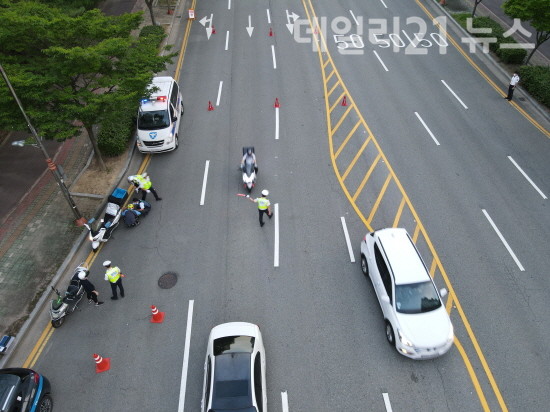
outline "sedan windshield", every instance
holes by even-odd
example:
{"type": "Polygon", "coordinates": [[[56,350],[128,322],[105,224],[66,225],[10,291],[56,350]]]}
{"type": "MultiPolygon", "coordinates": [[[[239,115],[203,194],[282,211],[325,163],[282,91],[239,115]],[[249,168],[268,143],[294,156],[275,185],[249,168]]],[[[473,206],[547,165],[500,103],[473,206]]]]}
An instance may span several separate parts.
{"type": "Polygon", "coordinates": [[[158,111],[142,111],[139,113],[138,124],[138,129],[143,130],[157,130],[166,128],[170,126],[170,122],[169,115],[167,110],[162,110],[158,111]]]}
{"type": "Polygon", "coordinates": [[[412,314],[428,312],[437,309],[442,305],[434,285],[431,281],[400,285],[396,285],[395,296],[397,312],[409,314],[412,314]]]}

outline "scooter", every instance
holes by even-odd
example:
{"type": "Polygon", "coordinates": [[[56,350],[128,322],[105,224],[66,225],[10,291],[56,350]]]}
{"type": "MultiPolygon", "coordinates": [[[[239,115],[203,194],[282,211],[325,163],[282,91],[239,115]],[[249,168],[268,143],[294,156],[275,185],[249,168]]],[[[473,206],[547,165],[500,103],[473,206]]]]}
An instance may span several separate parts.
{"type": "MultiPolygon", "coordinates": [[[[241,166],[243,184],[250,193],[255,184],[256,180],[257,168],[254,163],[253,157],[247,155],[244,162],[241,166]]],[[[254,152],[254,147],[243,147],[243,157],[250,148],[253,154],[254,152]]]]}
{"type": "Polygon", "coordinates": [[[103,218],[99,220],[92,218],[84,226],[89,230],[89,234],[88,238],[91,242],[93,251],[96,252],[99,247],[100,243],[107,242],[118,225],[120,220],[122,211],[121,207],[127,199],[128,195],[127,191],[117,187],[109,197],[103,218]]]}
{"type": "Polygon", "coordinates": [[[81,300],[84,294],[84,289],[78,276],[82,272],[88,273],[88,268],[82,263],[77,267],[68,287],[63,295],[53,286],[51,286],[52,291],[56,293],[57,298],[51,300],[50,311],[51,323],[54,328],[59,328],[64,322],[66,316],[74,312],[78,308],[78,304],[81,300]]]}

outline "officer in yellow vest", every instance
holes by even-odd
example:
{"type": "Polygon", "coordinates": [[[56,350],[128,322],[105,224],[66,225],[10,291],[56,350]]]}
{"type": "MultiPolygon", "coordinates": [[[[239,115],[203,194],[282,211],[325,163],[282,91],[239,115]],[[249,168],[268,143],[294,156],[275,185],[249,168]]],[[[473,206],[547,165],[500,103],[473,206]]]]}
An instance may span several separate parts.
{"type": "Polygon", "coordinates": [[[122,275],[119,268],[115,266],[116,267],[111,267],[111,261],[108,260],[103,262],[103,266],[106,268],[105,279],[107,281],[109,281],[111,288],[113,297],[112,295],[111,300],[118,300],[117,291],[117,285],[119,289],[121,297],[124,298],[124,289],[122,283],[122,277],[125,275],[122,275]]]}
{"type": "Polygon", "coordinates": [[[145,200],[147,193],[152,192],[156,200],[159,201],[163,199],[158,196],[156,190],[152,187],[152,183],[147,173],[144,173],[140,175],[133,175],[128,177],[128,182],[133,183],[136,188],[136,191],[141,191],[142,195],[142,200],[145,200]]]}
{"type": "Polygon", "coordinates": [[[266,198],[269,194],[268,190],[265,189],[261,192],[262,196],[258,198],[250,198],[248,194],[246,197],[251,201],[258,204],[259,218],[260,225],[262,228],[264,224],[263,219],[263,214],[266,213],[271,220],[272,214],[270,205],[270,201],[266,198]]]}

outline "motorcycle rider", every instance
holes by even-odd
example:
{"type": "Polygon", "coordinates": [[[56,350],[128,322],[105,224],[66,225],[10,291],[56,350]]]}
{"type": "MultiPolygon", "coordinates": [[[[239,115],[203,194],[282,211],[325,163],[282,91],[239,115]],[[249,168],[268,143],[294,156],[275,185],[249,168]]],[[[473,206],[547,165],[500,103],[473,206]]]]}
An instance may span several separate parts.
{"type": "Polygon", "coordinates": [[[101,305],[105,302],[98,301],[98,297],[99,293],[95,290],[95,286],[89,281],[87,277],[89,272],[80,271],[78,275],[81,284],[86,292],[89,303],[95,302],[95,306],[101,305]]]}
{"type": "Polygon", "coordinates": [[[244,170],[244,166],[247,158],[251,158],[252,162],[254,166],[255,173],[258,173],[258,169],[256,159],[255,153],[251,150],[253,149],[249,147],[244,155],[241,161],[241,170],[244,170]]]}
{"type": "Polygon", "coordinates": [[[139,212],[141,211],[135,210],[135,203],[131,203],[127,205],[127,209],[122,212],[122,217],[125,223],[128,227],[136,226],[139,222],[139,216],[143,213],[139,212]]]}

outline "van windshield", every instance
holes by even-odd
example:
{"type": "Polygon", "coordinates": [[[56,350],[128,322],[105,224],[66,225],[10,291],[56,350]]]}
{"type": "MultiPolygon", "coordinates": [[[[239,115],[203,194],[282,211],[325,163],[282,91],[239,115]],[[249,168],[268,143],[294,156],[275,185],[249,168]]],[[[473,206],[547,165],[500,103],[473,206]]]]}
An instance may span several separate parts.
{"type": "Polygon", "coordinates": [[[167,110],[162,110],[160,111],[143,111],[139,113],[138,124],[138,129],[143,130],[155,130],[162,129],[166,128],[170,126],[170,122],[169,115],[167,110]]]}

